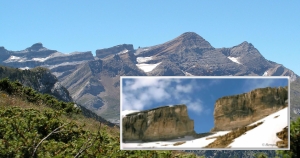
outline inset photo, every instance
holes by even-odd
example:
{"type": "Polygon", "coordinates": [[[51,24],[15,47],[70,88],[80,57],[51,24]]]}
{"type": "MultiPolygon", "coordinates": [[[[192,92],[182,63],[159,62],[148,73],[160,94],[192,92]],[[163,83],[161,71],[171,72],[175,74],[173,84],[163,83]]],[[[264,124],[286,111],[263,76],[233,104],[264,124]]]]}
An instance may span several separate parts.
{"type": "Polygon", "coordinates": [[[170,76],[168,77],[132,76],[121,77],[120,128],[120,142],[121,150],[279,150],[290,150],[290,144],[289,117],[290,112],[289,99],[289,77],[251,77],[247,76],[209,77],[194,77],[188,76],[182,77],[170,76]]]}

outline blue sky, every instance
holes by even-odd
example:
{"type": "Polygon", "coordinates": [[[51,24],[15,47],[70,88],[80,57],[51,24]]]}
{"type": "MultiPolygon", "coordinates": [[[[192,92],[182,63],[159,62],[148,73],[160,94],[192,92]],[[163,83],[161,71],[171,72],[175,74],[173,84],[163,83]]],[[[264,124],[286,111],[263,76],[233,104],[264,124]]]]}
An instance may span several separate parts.
{"type": "Polygon", "coordinates": [[[73,0],[55,1],[20,1],[13,0],[9,1],[0,1],[0,21],[1,27],[0,32],[1,36],[0,41],[0,46],[4,46],[7,50],[22,50],[38,42],[42,42],[45,47],[57,50],[64,53],[68,53],[76,51],[91,51],[95,53],[96,49],[106,48],[125,43],[129,44],[133,44],[135,48],[154,45],[162,43],[172,39],[187,31],[195,32],[207,40],[215,48],[236,46],[244,41],[252,43],[266,59],[274,61],[283,65],[291,69],[300,75],[300,66],[299,62],[300,56],[300,22],[299,18],[300,12],[300,1],[238,1],[234,0],[220,1],[201,1],[197,0],[181,1],[160,1],[156,0],[150,1],[98,1],[94,0],[86,1],[73,0]]]}
{"type": "Polygon", "coordinates": [[[271,87],[288,86],[288,78],[214,78],[174,78],[150,77],[146,78],[142,77],[137,77],[135,78],[122,78],[122,97],[121,103],[122,111],[127,110],[145,110],[167,105],[186,104],[190,118],[194,120],[195,132],[200,133],[208,132],[213,128],[214,124],[213,112],[215,103],[217,99],[226,96],[235,95],[245,93],[257,88],[271,87]]]}

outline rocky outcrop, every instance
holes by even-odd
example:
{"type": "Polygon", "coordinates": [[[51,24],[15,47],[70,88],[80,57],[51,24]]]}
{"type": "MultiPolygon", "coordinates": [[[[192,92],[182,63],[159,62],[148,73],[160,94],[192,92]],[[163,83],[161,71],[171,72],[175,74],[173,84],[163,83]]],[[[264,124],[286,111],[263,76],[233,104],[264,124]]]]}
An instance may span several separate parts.
{"type": "Polygon", "coordinates": [[[40,67],[37,67],[30,70],[23,70],[2,66],[0,66],[0,79],[2,78],[6,78],[6,77],[13,81],[18,80],[22,85],[30,87],[41,93],[46,93],[51,95],[55,97],[60,100],[67,102],[71,102],[73,101],[67,89],[61,85],[61,84],[57,79],[48,69],[40,67]]]}
{"type": "Polygon", "coordinates": [[[4,47],[0,47],[0,62],[2,62],[10,57],[10,52],[5,49],[4,47]]]}
{"type": "Polygon", "coordinates": [[[250,92],[238,95],[222,97],[216,101],[214,111],[214,123],[215,125],[212,131],[217,131],[230,130],[247,125],[256,121],[264,117],[281,109],[286,106],[286,101],[288,98],[288,91],[287,87],[283,87],[275,88],[268,87],[266,88],[261,88],[253,90],[250,92]]]}
{"type": "Polygon", "coordinates": [[[222,136],[211,137],[209,137],[205,139],[209,139],[218,138],[204,148],[224,148],[228,147],[228,145],[232,143],[234,140],[235,139],[246,133],[246,132],[255,128],[263,123],[264,122],[259,122],[255,124],[254,125],[242,127],[234,130],[222,136]]]}
{"type": "Polygon", "coordinates": [[[103,58],[110,55],[114,55],[120,53],[120,54],[124,53],[128,53],[126,52],[134,50],[133,47],[133,45],[131,44],[124,44],[122,45],[118,45],[110,48],[100,49],[96,50],[96,57],[101,58],[103,58]]]}
{"type": "Polygon", "coordinates": [[[172,139],[188,135],[195,135],[194,128],[194,121],[190,119],[187,113],[187,109],[186,105],[176,105],[171,107],[169,106],[161,107],[154,109],[128,114],[123,118],[122,123],[122,129],[123,141],[130,141],[137,140],[148,141],[165,140],[172,139]]]}
{"type": "Polygon", "coordinates": [[[278,138],[282,139],[281,140],[276,142],[276,146],[278,146],[280,148],[288,148],[288,127],[284,127],[286,128],[282,128],[284,129],[276,134],[278,138]]]}

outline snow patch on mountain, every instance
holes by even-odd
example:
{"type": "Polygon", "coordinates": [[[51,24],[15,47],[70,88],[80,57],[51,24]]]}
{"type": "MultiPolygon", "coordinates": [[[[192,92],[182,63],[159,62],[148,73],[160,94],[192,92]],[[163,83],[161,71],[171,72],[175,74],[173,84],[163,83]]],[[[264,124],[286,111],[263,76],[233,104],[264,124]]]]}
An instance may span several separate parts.
{"type": "Polygon", "coordinates": [[[118,53],[118,55],[127,53],[129,51],[126,49],[118,53]]]}
{"type": "Polygon", "coordinates": [[[265,71],[263,75],[261,76],[268,76],[268,71],[265,71]]]}
{"type": "Polygon", "coordinates": [[[145,72],[150,72],[160,64],[162,63],[160,62],[156,64],[136,64],[136,66],[145,72]]]}
{"type": "Polygon", "coordinates": [[[16,56],[11,55],[8,59],[4,61],[4,63],[15,62],[23,62],[27,60],[28,59],[16,56]]]}
{"type": "Polygon", "coordinates": [[[238,64],[242,64],[238,61],[239,57],[229,57],[227,58],[234,62],[238,64]]]}
{"type": "Polygon", "coordinates": [[[191,74],[191,73],[181,70],[185,75],[186,76],[195,76],[191,74]]]}
{"type": "Polygon", "coordinates": [[[149,61],[153,59],[153,57],[151,56],[149,57],[137,57],[137,59],[136,59],[138,63],[144,63],[149,61]]]}
{"type": "Polygon", "coordinates": [[[32,58],[33,61],[43,62],[50,58],[50,55],[49,57],[43,58],[32,58]]]}
{"type": "Polygon", "coordinates": [[[157,66],[161,63],[161,62],[154,64],[145,64],[145,62],[147,62],[154,59],[153,58],[152,56],[148,57],[137,57],[136,62],[137,60],[138,64],[136,64],[136,66],[145,72],[150,72],[157,66]]]}

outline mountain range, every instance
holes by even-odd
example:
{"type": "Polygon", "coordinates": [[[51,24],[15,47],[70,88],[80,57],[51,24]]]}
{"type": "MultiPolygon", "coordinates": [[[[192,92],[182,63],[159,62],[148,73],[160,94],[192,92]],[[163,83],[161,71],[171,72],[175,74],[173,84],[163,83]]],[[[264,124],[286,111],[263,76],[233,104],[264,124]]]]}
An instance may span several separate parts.
{"type": "Polygon", "coordinates": [[[152,46],[134,49],[133,44],[123,44],[108,48],[96,50],[96,57],[90,51],[65,54],[55,50],[45,48],[42,43],[37,43],[21,51],[11,51],[0,46],[0,65],[24,69],[30,69],[38,66],[48,68],[52,74],[56,76],[58,80],[69,92],[74,102],[78,103],[97,114],[114,123],[118,123],[120,118],[120,97],[120,76],[290,76],[291,81],[299,80],[299,76],[289,69],[278,63],[265,59],[262,55],[251,43],[245,42],[229,48],[215,48],[207,41],[196,33],[190,32],[186,32],[175,38],[164,43],[152,46]]]}

